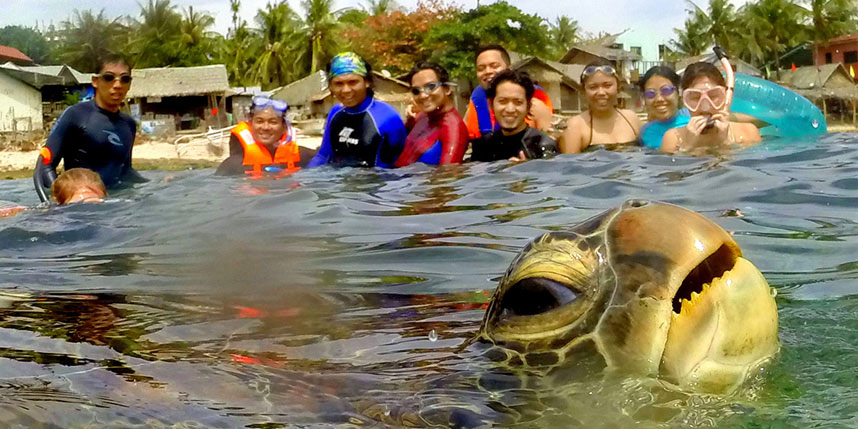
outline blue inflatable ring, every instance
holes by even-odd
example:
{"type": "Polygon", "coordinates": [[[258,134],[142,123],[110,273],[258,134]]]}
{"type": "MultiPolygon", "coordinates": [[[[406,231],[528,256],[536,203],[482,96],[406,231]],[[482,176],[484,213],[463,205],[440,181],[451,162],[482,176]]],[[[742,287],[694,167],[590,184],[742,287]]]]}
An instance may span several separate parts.
{"type": "Polygon", "coordinates": [[[744,74],[735,73],[735,90],[732,103],[730,107],[730,112],[746,114],[771,124],[760,129],[760,133],[765,136],[798,137],[823,134],[827,132],[827,124],[824,116],[818,107],[801,95],[789,89],[770,81],[744,74]]]}

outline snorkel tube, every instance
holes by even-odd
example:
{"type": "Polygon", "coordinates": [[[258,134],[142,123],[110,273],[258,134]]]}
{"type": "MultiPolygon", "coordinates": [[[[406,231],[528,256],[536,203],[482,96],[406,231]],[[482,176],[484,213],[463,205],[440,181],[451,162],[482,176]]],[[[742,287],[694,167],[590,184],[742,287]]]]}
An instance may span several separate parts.
{"type": "MultiPolygon", "coordinates": [[[[723,48],[717,45],[713,47],[714,53],[719,60],[725,73],[726,87],[726,99],[723,110],[728,111],[732,102],[735,85],[735,76],[729,58],[723,48]]],[[[706,133],[713,128],[715,124],[715,120],[709,117],[701,133],[706,133]]]]}

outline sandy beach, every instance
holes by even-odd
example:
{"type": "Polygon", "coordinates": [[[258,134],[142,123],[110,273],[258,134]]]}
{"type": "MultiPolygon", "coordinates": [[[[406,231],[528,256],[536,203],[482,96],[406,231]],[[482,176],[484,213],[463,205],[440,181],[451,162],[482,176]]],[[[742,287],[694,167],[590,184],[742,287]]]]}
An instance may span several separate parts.
{"type": "MultiPolygon", "coordinates": [[[[138,137],[133,150],[133,159],[153,161],[161,160],[170,161],[180,160],[187,161],[194,161],[198,160],[214,162],[220,162],[228,156],[228,134],[220,138],[215,138],[211,140],[205,137],[183,138],[176,144],[177,137],[166,139],[151,139],[147,137],[138,137]]],[[[29,151],[0,151],[0,172],[32,169],[39,154],[39,150],[29,151]]],[[[315,149],[321,144],[321,136],[307,136],[298,132],[297,139],[299,145],[315,149]]]]}

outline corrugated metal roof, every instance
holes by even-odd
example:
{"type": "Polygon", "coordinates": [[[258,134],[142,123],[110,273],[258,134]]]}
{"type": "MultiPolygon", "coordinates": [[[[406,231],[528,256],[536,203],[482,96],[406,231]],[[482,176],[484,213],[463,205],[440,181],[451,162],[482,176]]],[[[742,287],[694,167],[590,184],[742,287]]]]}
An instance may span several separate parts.
{"type": "Polygon", "coordinates": [[[129,98],[190,96],[194,95],[223,94],[230,90],[225,64],[191,67],[133,69],[131,73],[134,79],[127,96],[129,98]]]}

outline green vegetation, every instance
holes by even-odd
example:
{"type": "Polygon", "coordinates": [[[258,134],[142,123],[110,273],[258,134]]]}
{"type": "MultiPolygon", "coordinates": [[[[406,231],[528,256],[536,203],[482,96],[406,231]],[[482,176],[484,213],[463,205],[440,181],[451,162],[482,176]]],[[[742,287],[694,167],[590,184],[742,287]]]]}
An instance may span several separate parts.
{"type": "Polygon", "coordinates": [[[679,56],[692,56],[701,54],[713,44],[718,44],[745,61],[766,69],[774,69],[790,66],[781,62],[781,56],[792,48],[808,41],[825,44],[830,38],[858,32],[858,23],[855,18],[858,11],[858,3],[854,0],[754,0],[736,9],[729,0],[710,0],[707,8],[688,0],[688,17],[683,28],[675,29],[676,38],[672,42],[679,56]]]}
{"type": "MultiPolygon", "coordinates": [[[[168,0],[143,0],[137,16],[108,17],[104,11],[77,10],[57,28],[37,29],[15,26],[0,27],[0,44],[16,47],[41,64],[65,63],[85,72],[93,72],[102,57],[113,52],[126,55],[135,67],[186,66],[226,63],[231,83],[237,86],[261,85],[267,89],[283,86],[322,68],[339,51],[353,50],[368,60],[377,70],[387,70],[396,76],[407,72],[416,61],[430,59],[444,64],[454,77],[473,77],[472,50],[481,43],[499,43],[518,53],[558,60],[573,45],[599,36],[582,33],[578,22],[563,15],[550,22],[539,16],[525,13],[506,0],[464,9],[452,0],[421,0],[415,8],[405,8],[394,0],[364,0],[363,7],[338,9],[336,0],[300,0],[294,10],[286,0],[270,0],[249,23],[240,18],[242,0],[230,0],[233,22],[225,36],[212,31],[215,19],[206,12],[190,7],[183,10],[168,0]]],[[[824,42],[835,36],[857,32],[858,0],[753,0],[737,8],[731,0],[688,0],[688,14],[684,27],[676,29],[672,47],[678,56],[700,55],[716,42],[736,56],[762,68],[776,68],[785,52],[807,41],[824,42]]]]}

